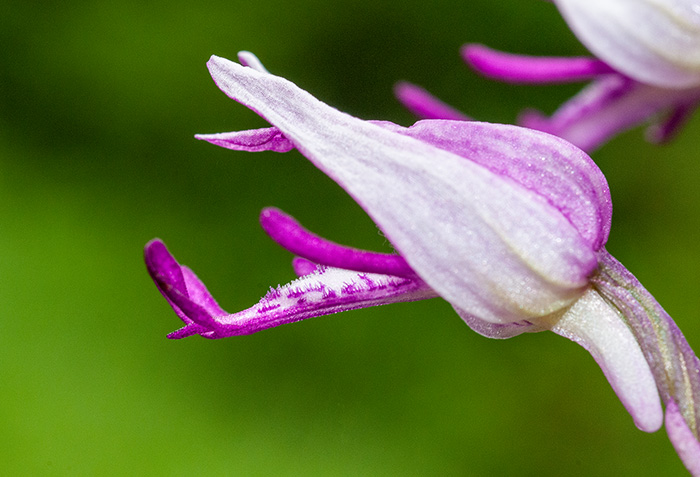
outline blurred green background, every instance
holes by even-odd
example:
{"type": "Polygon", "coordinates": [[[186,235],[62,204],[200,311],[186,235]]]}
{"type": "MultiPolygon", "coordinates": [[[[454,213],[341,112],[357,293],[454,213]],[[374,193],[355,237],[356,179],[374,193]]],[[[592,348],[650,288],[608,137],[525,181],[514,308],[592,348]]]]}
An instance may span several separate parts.
{"type": "MultiPolygon", "coordinates": [[[[194,134],[264,126],[255,115],[226,98],[212,83],[204,64],[211,54],[233,58],[240,49],[255,51],[272,72],[285,76],[328,103],[360,117],[410,124],[414,119],[393,99],[392,86],[398,79],[417,82],[478,119],[511,123],[520,108],[531,105],[549,112],[581,86],[513,87],[479,78],[460,61],[458,50],[464,42],[480,42],[513,52],[561,55],[586,54],[550,3],[535,1],[283,1],[279,0],[170,2],[65,2],[57,5],[5,2],[0,9],[0,471],[6,475],[152,474],[303,475],[686,475],[663,430],[651,435],[638,431],[590,356],[576,345],[548,332],[498,342],[476,335],[440,300],[368,309],[306,321],[245,337],[210,342],[196,337],[173,342],[164,337],[181,324],[151,282],[142,264],[142,247],[151,237],[161,237],[180,261],[193,267],[225,309],[236,311],[254,304],[269,286],[292,280],[291,256],[266,237],[256,222],[261,207],[274,205],[294,215],[311,230],[345,244],[387,251],[387,244],[357,204],[297,153],[233,153],[192,139],[194,134]]],[[[674,317],[696,350],[700,349],[700,243],[700,155],[697,138],[700,121],[696,116],[673,144],[659,148],[644,143],[639,129],[620,136],[593,155],[610,181],[616,213],[608,249],[638,277],[674,317]]]]}

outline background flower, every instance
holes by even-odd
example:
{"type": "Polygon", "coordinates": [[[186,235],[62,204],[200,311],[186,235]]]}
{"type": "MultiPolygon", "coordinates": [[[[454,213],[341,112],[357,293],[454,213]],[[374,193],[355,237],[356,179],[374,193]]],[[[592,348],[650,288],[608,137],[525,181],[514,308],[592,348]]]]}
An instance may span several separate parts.
{"type": "MultiPolygon", "coordinates": [[[[492,49],[476,43],[468,43],[462,49],[462,57],[476,71],[491,79],[518,84],[545,84],[589,82],[587,86],[548,116],[535,109],[526,109],[518,117],[517,124],[562,137],[590,153],[621,132],[649,123],[646,132],[647,139],[654,143],[668,143],[686,123],[700,103],[700,11],[695,0],[622,0],[611,2],[604,0],[554,0],[570,28],[587,48],[598,57],[581,56],[565,57],[511,53],[492,49]]],[[[466,119],[464,114],[415,84],[400,82],[395,89],[396,97],[417,116],[428,119],[466,119]]]]}
{"type": "MultiPolygon", "coordinates": [[[[159,234],[183,262],[194,266],[226,309],[242,309],[258,299],[272,280],[291,280],[290,255],[265,237],[256,220],[261,208],[275,203],[318,234],[359,247],[389,251],[371,222],[346,194],[296,153],[254,155],[217,150],[191,138],[196,132],[264,126],[254,114],[230,104],[212,84],[204,64],[212,52],[232,58],[239,49],[250,49],[323,100],[357,116],[410,124],[414,120],[392,97],[392,85],[403,77],[430,88],[437,96],[477,117],[509,122],[520,105],[535,104],[550,112],[580,86],[515,87],[484,80],[462,65],[457,50],[467,40],[504,50],[568,56],[587,54],[553,7],[545,2],[448,1],[387,3],[343,0],[330,4],[309,0],[294,3],[298,13],[280,16],[281,1],[211,2],[194,7],[184,2],[94,4],[76,1],[53,7],[1,4],[0,13],[0,71],[0,292],[2,335],[0,365],[5,473],[69,474],[98,472],[167,474],[176,473],[381,474],[560,475],[563,467],[572,475],[686,475],[664,432],[648,435],[637,430],[586,351],[541,333],[499,343],[470,333],[448,305],[437,300],[367,310],[299,324],[232,341],[187,340],[175,343],[164,339],[173,326],[173,314],[144,273],[140,252],[144,242],[159,234]],[[532,35],[532,23],[543,25],[532,35]]],[[[695,349],[700,349],[700,249],[696,243],[700,224],[700,165],[696,137],[685,133],[664,149],[649,148],[634,132],[617,137],[595,155],[611,187],[616,214],[608,247],[647,287],[676,320],[695,349]]]]}

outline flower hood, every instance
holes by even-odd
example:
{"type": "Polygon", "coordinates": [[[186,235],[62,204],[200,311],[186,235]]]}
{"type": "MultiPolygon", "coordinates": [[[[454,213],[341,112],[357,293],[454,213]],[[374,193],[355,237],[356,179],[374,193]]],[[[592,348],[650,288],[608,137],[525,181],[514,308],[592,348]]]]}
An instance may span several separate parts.
{"type": "Polygon", "coordinates": [[[594,254],[607,240],[611,211],[607,182],[592,161],[577,148],[555,137],[517,127],[473,122],[441,121],[420,122],[409,129],[386,123],[371,123],[354,118],[325,105],[287,80],[213,56],[208,65],[216,83],[228,96],[252,109],[276,126],[264,139],[259,131],[198,136],[231,149],[251,150],[251,142],[266,143],[281,135],[348,192],[365,209],[418,276],[453,305],[492,323],[507,323],[551,313],[579,297],[597,263],[594,254]]]}

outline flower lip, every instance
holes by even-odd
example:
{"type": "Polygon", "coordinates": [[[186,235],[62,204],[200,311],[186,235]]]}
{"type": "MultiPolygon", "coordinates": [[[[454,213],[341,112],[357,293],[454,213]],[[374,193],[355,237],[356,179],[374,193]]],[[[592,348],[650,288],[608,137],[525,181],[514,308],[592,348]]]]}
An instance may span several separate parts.
{"type": "Polygon", "coordinates": [[[241,312],[230,314],[221,309],[203,284],[188,268],[179,264],[160,240],[156,239],[147,244],[145,251],[145,261],[150,275],[163,295],[185,324],[182,328],[168,335],[172,340],[198,334],[211,339],[251,334],[269,328],[313,317],[372,306],[433,298],[439,296],[418,277],[409,278],[378,274],[358,272],[323,266],[317,268],[309,262],[299,264],[300,277],[289,284],[269,291],[255,306],[241,312]]]}

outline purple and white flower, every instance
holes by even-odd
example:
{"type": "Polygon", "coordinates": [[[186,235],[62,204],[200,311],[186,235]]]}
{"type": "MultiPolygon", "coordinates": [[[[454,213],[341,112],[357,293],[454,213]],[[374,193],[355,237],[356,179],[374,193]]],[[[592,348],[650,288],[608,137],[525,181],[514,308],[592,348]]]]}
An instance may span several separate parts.
{"type": "MultiPolygon", "coordinates": [[[[582,57],[564,58],[527,56],[501,52],[476,44],[465,45],[462,51],[464,59],[477,71],[488,77],[512,83],[549,84],[592,80],[591,84],[563,105],[549,118],[534,110],[525,111],[517,121],[520,125],[557,135],[590,152],[617,134],[652,119],[653,125],[647,129],[647,138],[653,142],[666,142],[679,130],[700,103],[700,4],[695,0],[553,0],[577,38],[598,58],[582,57]]],[[[397,90],[397,96],[407,107],[423,118],[453,118],[461,113],[442,105],[440,101],[410,85],[402,84],[397,90]]]]}
{"type": "Polygon", "coordinates": [[[317,316],[371,306],[442,296],[472,329],[490,338],[508,338],[526,332],[551,331],[577,342],[592,354],[639,428],[650,433],[659,429],[665,420],[661,400],[666,404],[666,425],[670,437],[689,470],[700,476],[700,408],[700,363],[671,318],[633,276],[605,250],[612,214],[609,190],[603,174],[584,152],[561,138],[520,127],[467,121],[427,120],[406,128],[387,122],[370,122],[357,119],[326,105],[287,80],[268,73],[251,53],[242,53],[239,64],[213,56],[207,65],[216,83],[228,96],[253,110],[272,124],[270,128],[197,136],[216,145],[235,150],[285,152],[295,148],[343,188],[364,208],[398,252],[385,254],[344,247],[315,235],[278,209],[265,209],[260,216],[263,228],[276,241],[299,257],[294,263],[299,279],[272,290],[250,309],[231,314],[222,310],[192,270],[177,263],[159,239],[146,245],[145,256],[148,271],[185,326],[168,337],[181,338],[197,334],[212,339],[253,333],[264,329],[317,316]]]}

